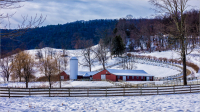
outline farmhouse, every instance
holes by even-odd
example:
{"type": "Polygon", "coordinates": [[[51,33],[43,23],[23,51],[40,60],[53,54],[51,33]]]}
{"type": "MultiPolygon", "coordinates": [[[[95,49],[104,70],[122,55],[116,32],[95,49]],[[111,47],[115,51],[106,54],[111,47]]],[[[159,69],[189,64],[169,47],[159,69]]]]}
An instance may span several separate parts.
{"type": "Polygon", "coordinates": [[[107,69],[103,70],[99,72],[94,75],[93,74],[93,79],[99,79],[103,80],[107,79],[113,81],[117,81],[121,80],[126,81],[153,81],[154,76],[152,75],[147,74],[144,70],[124,70],[110,69],[107,69]]]}

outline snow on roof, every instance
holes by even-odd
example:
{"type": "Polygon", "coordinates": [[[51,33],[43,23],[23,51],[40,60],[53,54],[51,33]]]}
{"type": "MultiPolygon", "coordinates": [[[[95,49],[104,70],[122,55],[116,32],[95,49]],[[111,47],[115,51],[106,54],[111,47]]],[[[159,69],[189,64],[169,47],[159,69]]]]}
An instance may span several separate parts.
{"type": "Polygon", "coordinates": [[[99,72],[93,71],[94,72],[84,71],[78,71],[78,74],[79,76],[88,77],[97,73],[99,72]]]}
{"type": "MultiPolygon", "coordinates": [[[[89,72],[91,71],[78,71],[78,76],[88,77],[97,73],[99,73],[95,71],[89,72]]],[[[64,71],[65,73],[70,75],[70,72],[66,70],[64,71]]]]}
{"type": "Polygon", "coordinates": [[[79,60],[75,57],[73,57],[69,60],[79,60]]]}
{"type": "Polygon", "coordinates": [[[133,76],[154,76],[149,74],[148,74],[143,70],[125,70],[111,69],[107,69],[108,71],[109,72],[116,75],[120,75],[133,76]]]}

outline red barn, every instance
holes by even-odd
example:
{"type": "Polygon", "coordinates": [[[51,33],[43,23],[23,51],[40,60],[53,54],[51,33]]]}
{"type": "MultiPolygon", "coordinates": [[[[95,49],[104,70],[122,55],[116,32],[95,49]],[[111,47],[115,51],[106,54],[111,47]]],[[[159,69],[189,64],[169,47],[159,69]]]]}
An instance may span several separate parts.
{"type": "Polygon", "coordinates": [[[61,80],[69,80],[69,75],[64,71],[59,74],[58,75],[61,80]]]}
{"type": "Polygon", "coordinates": [[[126,81],[153,81],[154,76],[152,75],[147,74],[144,70],[124,70],[110,69],[107,69],[103,70],[93,75],[93,79],[103,79],[101,80],[107,79],[113,81],[118,81],[118,79],[126,81]]]}

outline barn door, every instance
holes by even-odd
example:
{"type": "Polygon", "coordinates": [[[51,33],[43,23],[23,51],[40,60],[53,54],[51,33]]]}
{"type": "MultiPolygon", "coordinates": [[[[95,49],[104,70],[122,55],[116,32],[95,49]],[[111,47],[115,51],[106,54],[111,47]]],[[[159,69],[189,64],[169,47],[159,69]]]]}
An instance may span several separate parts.
{"type": "Polygon", "coordinates": [[[123,76],[123,81],[126,81],[126,76],[123,76]]]}
{"type": "Polygon", "coordinates": [[[101,75],[101,80],[105,80],[106,79],[106,75],[101,75]]]}

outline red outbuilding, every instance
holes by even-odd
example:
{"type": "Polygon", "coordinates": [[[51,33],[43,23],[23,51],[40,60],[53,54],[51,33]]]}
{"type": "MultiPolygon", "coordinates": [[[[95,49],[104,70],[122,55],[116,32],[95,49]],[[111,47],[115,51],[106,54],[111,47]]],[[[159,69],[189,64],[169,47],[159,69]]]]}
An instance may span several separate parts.
{"type": "Polygon", "coordinates": [[[64,71],[62,72],[58,75],[61,80],[69,80],[69,74],[68,74],[64,71]]]}
{"type": "Polygon", "coordinates": [[[127,81],[153,81],[154,77],[153,75],[148,74],[143,70],[124,70],[110,69],[106,69],[104,70],[103,70],[93,75],[93,79],[102,80],[109,79],[107,80],[116,81],[120,80],[127,81]]]}

